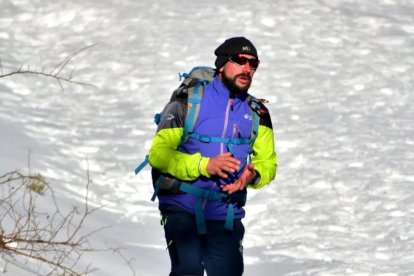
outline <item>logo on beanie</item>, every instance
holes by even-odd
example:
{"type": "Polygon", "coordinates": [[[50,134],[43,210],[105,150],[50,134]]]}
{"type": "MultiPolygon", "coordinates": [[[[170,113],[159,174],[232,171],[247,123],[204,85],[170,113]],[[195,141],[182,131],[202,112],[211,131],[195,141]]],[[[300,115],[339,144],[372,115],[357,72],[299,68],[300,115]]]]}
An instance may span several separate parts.
{"type": "Polygon", "coordinates": [[[250,52],[251,50],[252,49],[248,46],[243,46],[242,49],[242,51],[246,51],[250,52]]]}

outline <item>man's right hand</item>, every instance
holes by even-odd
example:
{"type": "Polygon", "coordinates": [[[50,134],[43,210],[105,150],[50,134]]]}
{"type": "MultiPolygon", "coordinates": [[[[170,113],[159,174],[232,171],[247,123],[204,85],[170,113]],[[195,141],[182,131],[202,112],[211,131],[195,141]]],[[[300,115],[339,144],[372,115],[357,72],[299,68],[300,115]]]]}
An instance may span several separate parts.
{"type": "Polygon", "coordinates": [[[232,157],[230,152],[226,152],[226,153],[221,154],[214,157],[211,157],[208,164],[206,169],[210,176],[211,175],[217,175],[222,178],[227,178],[227,173],[233,173],[238,170],[239,170],[240,166],[240,162],[237,158],[232,157]]]}

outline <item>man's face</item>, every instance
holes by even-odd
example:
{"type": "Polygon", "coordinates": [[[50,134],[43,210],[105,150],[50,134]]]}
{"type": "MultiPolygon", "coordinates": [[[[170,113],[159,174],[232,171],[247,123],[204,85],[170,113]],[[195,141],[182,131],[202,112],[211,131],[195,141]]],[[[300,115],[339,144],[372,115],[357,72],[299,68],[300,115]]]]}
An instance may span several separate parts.
{"type": "Polygon", "coordinates": [[[247,92],[251,84],[253,76],[257,68],[258,64],[258,60],[254,56],[247,54],[239,54],[231,58],[224,66],[219,69],[220,75],[223,82],[229,90],[233,90],[235,92],[247,92]]]}

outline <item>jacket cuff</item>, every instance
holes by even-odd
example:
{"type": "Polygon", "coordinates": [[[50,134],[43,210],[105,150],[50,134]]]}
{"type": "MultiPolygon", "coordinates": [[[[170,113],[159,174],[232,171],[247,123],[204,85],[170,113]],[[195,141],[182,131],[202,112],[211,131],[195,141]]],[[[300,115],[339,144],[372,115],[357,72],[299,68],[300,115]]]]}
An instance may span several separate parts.
{"type": "Polygon", "coordinates": [[[210,176],[207,171],[207,166],[209,162],[210,158],[206,157],[201,157],[200,162],[199,160],[198,170],[200,174],[200,176],[204,176],[208,178],[210,178],[210,176]]]}

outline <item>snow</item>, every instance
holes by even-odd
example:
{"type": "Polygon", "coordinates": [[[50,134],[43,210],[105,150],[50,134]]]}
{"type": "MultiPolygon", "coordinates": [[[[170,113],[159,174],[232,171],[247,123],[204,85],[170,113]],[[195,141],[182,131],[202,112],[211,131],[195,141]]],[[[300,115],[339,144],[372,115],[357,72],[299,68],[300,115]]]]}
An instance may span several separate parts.
{"type": "MultiPolygon", "coordinates": [[[[91,237],[94,244],[109,247],[122,247],[124,256],[135,259],[132,263],[137,275],[168,275],[169,263],[156,204],[149,201],[152,191],[149,168],[136,177],[132,171],[145,156],[155,129],[152,116],[161,109],[178,83],[178,74],[198,65],[213,65],[215,48],[228,37],[242,35],[251,39],[258,49],[261,62],[250,91],[258,97],[268,99],[274,127],[279,165],[277,179],[262,190],[250,192],[247,207],[245,246],[245,275],[414,275],[414,129],[413,125],[414,47],[414,2],[402,0],[359,1],[355,0],[227,1],[74,0],[70,1],[2,0],[0,4],[0,56],[3,74],[19,67],[50,71],[66,57],[87,46],[94,45],[74,57],[62,74],[73,72],[74,80],[90,83],[93,87],[62,83],[63,88],[54,80],[31,76],[14,76],[0,79],[0,174],[17,169],[26,170],[29,149],[31,170],[44,174],[55,190],[60,203],[65,206],[82,205],[88,166],[93,182],[91,188],[91,204],[106,206],[91,216],[86,228],[92,230],[108,225],[112,226],[91,237]]],[[[84,263],[92,262],[99,270],[92,275],[132,275],[130,268],[116,255],[107,252],[85,257],[84,263]]],[[[9,262],[8,270],[13,276],[13,266],[9,262]]],[[[15,267],[15,272],[23,275],[20,268],[15,267]]]]}

